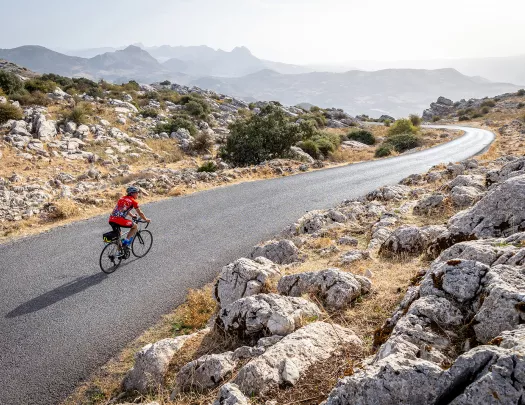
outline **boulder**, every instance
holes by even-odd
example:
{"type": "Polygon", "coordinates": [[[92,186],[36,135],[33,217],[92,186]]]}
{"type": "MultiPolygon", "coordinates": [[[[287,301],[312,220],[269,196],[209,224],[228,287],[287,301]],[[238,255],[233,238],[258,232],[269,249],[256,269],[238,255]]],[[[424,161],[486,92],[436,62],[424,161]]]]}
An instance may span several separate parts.
{"type": "Polygon", "coordinates": [[[222,308],[241,298],[258,294],[261,292],[265,284],[269,279],[280,275],[279,268],[274,263],[264,257],[259,257],[254,260],[243,258],[239,259],[234,262],[229,264],[222,269],[215,286],[214,297],[220,304],[222,308]]]}
{"type": "Polygon", "coordinates": [[[233,352],[225,352],[227,353],[217,354],[205,355],[183,366],[176,377],[176,387],[171,394],[172,398],[181,392],[194,391],[203,391],[217,387],[222,381],[231,376],[237,363],[233,358],[233,352]]]}
{"type": "Polygon", "coordinates": [[[509,179],[490,190],[475,206],[468,210],[460,212],[450,219],[448,225],[451,235],[463,235],[472,236],[478,238],[485,238],[507,236],[525,229],[525,175],[520,175],[509,179]]]}
{"type": "Polygon", "coordinates": [[[471,206],[481,199],[483,195],[478,188],[470,186],[456,186],[451,190],[450,195],[450,199],[455,207],[460,208],[466,208],[471,206]]]}
{"type": "Polygon", "coordinates": [[[38,128],[37,136],[39,140],[46,141],[50,141],[52,140],[56,137],[57,133],[56,125],[54,121],[50,121],[44,120],[39,123],[38,128]]]}
{"type": "Polygon", "coordinates": [[[288,264],[299,261],[299,250],[291,240],[281,240],[279,241],[270,241],[260,246],[254,247],[250,256],[253,259],[260,257],[264,257],[278,264],[288,264]]]}
{"type": "Polygon", "coordinates": [[[277,294],[260,294],[242,298],[221,309],[216,319],[216,326],[228,335],[243,339],[249,339],[254,340],[262,337],[274,335],[285,336],[302,326],[308,319],[317,318],[322,314],[319,308],[313,303],[302,298],[294,297],[284,297],[277,294]]]}
{"type": "Polygon", "coordinates": [[[294,146],[290,147],[290,152],[291,158],[299,161],[311,164],[315,163],[315,159],[307,153],[302,150],[301,148],[294,146]]]}
{"type": "Polygon", "coordinates": [[[366,199],[369,201],[379,200],[380,201],[390,201],[394,200],[397,201],[401,200],[405,198],[409,195],[411,191],[410,187],[403,185],[393,185],[391,186],[385,186],[371,192],[366,195],[366,199]]]}
{"type": "Polygon", "coordinates": [[[442,96],[440,96],[437,101],[437,103],[442,105],[449,106],[453,106],[453,101],[442,96]]]}
{"type": "Polygon", "coordinates": [[[343,223],[347,221],[347,217],[342,213],[340,211],[331,209],[332,210],[325,211],[317,210],[309,212],[302,217],[300,219],[297,224],[294,225],[296,235],[297,234],[313,234],[332,224],[337,223],[343,223]]]}
{"type": "Polygon", "coordinates": [[[213,405],[249,405],[249,401],[242,393],[237,385],[229,383],[222,385],[219,394],[213,405]]]}
{"type": "Polygon", "coordinates": [[[479,191],[486,191],[485,182],[485,177],[478,175],[459,175],[454,179],[447,184],[446,186],[450,191],[456,187],[460,186],[471,187],[475,188],[479,191]]]}
{"type": "Polygon", "coordinates": [[[506,164],[499,170],[490,171],[486,175],[486,183],[488,187],[496,183],[500,183],[512,177],[513,177],[525,174],[525,158],[521,158],[510,162],[506,164]]]}
{"type": "Polygon", "coordinates": [[[156,390],[163,385],[170,361],[181,348],[191,335],[165,339],[145,346],[135,355],[135,363],[133,368],[129,370],[122,383],[122,388],[127,391],[137,391],[144,394],[156,390]]]}
{"type": "Polygon", "coordinates": [[[414,206],[413,213],[416,215],[428,215],[439,211],[444,208],[445,199],[445,195],[438,193],[431,195],[428,197],[421,200],[414,206]]]}
{"type": "Polygon", "coordinates": [[[370,259],[370,254],[368,251],[356,250],[350,250],[342,255],[341,258],[341,264],[346,265],[348,265],[358,261],[370,259]]]}
{"type": "Polygon", "coordinates": [[[355,350],[360,350],[361,340],[350,330],[337,325],[323,322],[315,322],[293,332],[271,347],[262,355],[252,360],[240,369],[234,381],[245,395],[252,395],[263,394],[269,390],[284,385],[293,385],[307,372],[309,368],[320,362],[327,361],[333,356],[344,348],[351,348],[355,350]]]}
{"type": "Polygon", "coordinates": [[[429,245],[440,235],[447,230],[444,226],[433,225],[421,227],[404,225],[395,230],[380,247],[379,254],[385,257],[404,256],[416,256],[424,252],[429,245]]]}
{"type": "Polygon", "coordinates": [[[278,284],[278,292],[284,295],[299,297],[305,294],[313,294],[319,297],[325,306],[329,309],[335,310],[345,308],[358,297],[369,292],[371,288],[371,284],[370,280],[364,277],[345,272],[335,268],[332,268],[315,272],[310,272],[288,275],[281,278],[278,284]]]}

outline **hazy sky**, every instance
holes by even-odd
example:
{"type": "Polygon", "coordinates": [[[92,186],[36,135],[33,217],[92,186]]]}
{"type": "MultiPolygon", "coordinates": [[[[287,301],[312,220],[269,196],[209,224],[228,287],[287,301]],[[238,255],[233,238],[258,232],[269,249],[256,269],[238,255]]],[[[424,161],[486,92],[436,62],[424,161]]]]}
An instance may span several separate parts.
{"type": "Polygon", "coordinates": [[[125,45],[140,41],[147,46],[167,44],[172,45],[205,45],[226,50],[242,45],[248,47],[257,57],[292,63],[341,63],[353,60],[385,60],[469,57],[482,56],[505,56],[525,53],[525,0],[441,0],[437,1],[405,0],[133,0],[19,0],[13,1],[3,0],[1,6],[0,49],[29,44],[37,44],[53,48],[72,49],[125,45]]]}

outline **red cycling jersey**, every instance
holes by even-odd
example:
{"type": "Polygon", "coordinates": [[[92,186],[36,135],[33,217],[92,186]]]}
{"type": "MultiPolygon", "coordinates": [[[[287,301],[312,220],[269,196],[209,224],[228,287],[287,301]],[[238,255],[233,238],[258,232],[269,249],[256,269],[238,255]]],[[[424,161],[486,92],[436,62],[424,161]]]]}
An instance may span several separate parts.
{"type": "Polygon", "coordinates": [[[131,227],[133,221],[126,219],[126,218],[130,211],[139,207],[138,203],[135,199],[130,196],[122,196],[118,201],[116,206],[111,214],[109,218],[109,223],[114,223],[121,226],[127,227],[131,227]]]}

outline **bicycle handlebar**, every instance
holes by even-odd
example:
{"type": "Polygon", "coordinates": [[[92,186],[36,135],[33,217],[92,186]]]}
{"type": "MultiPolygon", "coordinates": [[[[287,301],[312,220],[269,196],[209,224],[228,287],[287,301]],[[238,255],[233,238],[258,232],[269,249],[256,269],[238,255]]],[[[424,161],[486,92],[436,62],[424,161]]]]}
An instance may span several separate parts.
{"type": "Polygon", "coordinates": [[[133,221],[134,222],[138,224],[139,223],[145,223],[147,224],[145,228],[146,229],[148,228],[149,224],[149,222],[143,220],[138,218],[134,218],[133,221]]]}

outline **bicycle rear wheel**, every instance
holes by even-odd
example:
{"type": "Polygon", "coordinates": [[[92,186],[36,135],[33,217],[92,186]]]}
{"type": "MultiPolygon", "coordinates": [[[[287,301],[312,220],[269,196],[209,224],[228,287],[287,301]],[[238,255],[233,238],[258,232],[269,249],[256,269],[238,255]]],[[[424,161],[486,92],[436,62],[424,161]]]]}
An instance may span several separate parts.
{"type": "Polygon", "coordinates": [[[143,230],[138,232],[133,240],[132,245],[132,252],[136,257],[141,258],[145,256],[150,250],[152,246],[153,242],[153,236],[151,232],[147,230],[143,230]]]}
{"type": "Polygon", "coordinates": [[[106,274],[110,274],[114,272],[120,265],[122,260],[122,253],[118,243],[114,242],[105,246],[101,253],[99,262],[101,270],[106,274]]]}

